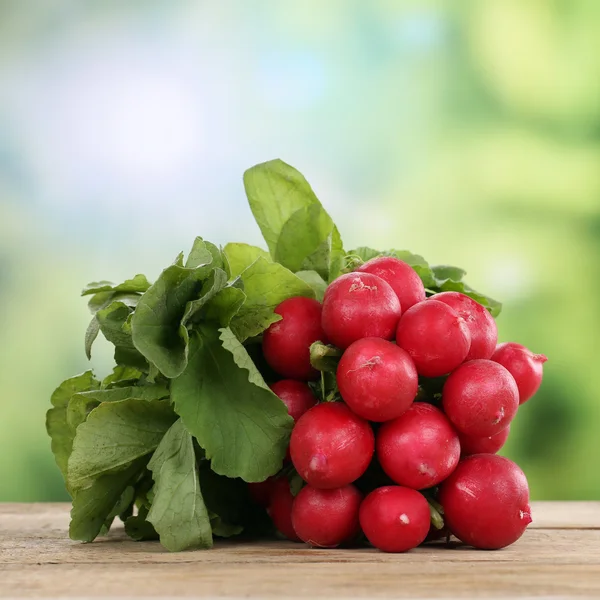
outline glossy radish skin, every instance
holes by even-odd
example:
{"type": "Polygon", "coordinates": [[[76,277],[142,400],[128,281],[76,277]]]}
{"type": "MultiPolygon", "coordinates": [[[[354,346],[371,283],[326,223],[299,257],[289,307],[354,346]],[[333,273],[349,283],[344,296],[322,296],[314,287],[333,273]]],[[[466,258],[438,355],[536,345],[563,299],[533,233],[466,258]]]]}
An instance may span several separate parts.
{"type": "Polygon", "coordinates": [[[476,437],[488,437],[497,434],[508,426],[516,414],[519,404],[519,396],[517,386],[513,377],[503,366],[490,360],[481,359],[467,362],[454,371],[445,382],[442,393],[443,409],[449,419],[461,433],[476,437]]]}
{"type": "Polygon", "coordinates": [[[292,522],[296,533],[300,539],[314,547],[333,548],[350,541],[358,534],[360,528],[359,521],[359,510],[363,496],[354,485],[348,485],[340,488],[323,490],[308,485],[301,490],[295,499],[292,512],[292,522]]]}
{"type": "Polygon", "coordinates": [[[385,486],[375,490],[366,497],[361,506],[359,516],[361,528],[371,544],[384,552],[404,552],[416,547],[424,541],[428,534],[430,527],[430,513],[428,503],[420,493],[412,489],[398,486],[385,486]]]}
{"type": "Polygon", "coordinates": [[[267,508],[269,504],[276,479],[273,476],[263,482],[255,483],[248,483],[248,489],[249,493],[254,502],[263,508],[267,508]]]}
{"type": "Polygon", "coordinates": [[[294,297],[286,300],[277,306],[275,313],[281,315],[282,319],[274,323],[264,332],[262,346],[265,358],[270,367],[280,375],[291,379],[308,380],[318,378],[318,372],[311,366],[309,351],[312,343],[319,340],[327,344],[326,336],[321,327],[322,305],[314,299],[302,297],[294,297]]]}
{"type": "Polygon", "coordinates": [[[495,435],[486,437],[476,437],[470,436],[460,433],[459,437],[461,449],[461,456],[465,456],[484,453],[495,454],[503,447],[510,433],[510,425],[495,435]]]}
{"type": "Polygon", "coordinates": [[[518,466],[507,458],[491,454],[480,454],[465,458],[450,477],[440,486],[439,501],[444,509],[444,520],[453,534],[465,543],[480,549],[499,549],[514,543],[522,536],[528,524],[532,521],[530,508],[528,483],[524,474],[518,466]]]}
{"type": "Polygon", "coordinates": [[[391,342],[378,338],[363,338],[350,345],[343,354],[337,369],[337,383],[341,396],[354,413],[370,421],[381,422],[393,419],[401,415],[409,408],[417,394],[418,386],[418,374],[409,354],[391,342]]]}
{"type": "Polygon", "coordinates": [[[384,471],[392,480],[400,485],[418,490],[433,487],[448,477],[456,467],[460,458],[460,447],[458,435],[450,422],[442,412],[432,405],[417,401],[400,417],[383,425],[377,433],[376,440],[377,457],[384,471]]]}
{"type": "Polygon", "coordinates": [[[306,383],[295,380],[282,380],[271,385],[272,391],[282,400],[286,407],[290,416],[296,421],[307,411],[311,408],[316,405],[317,401],[310,388],[306,383]]]}
{"type": "Polygon", "coordinates": [[[322,326],[330,342],[340,348],[345,349],[358,339],[369,337],[377,337],[389,340],[393,339],[401,312],[400,302],[390,285],[380,278],[369,273],[349,273],[339,277],[328,286],[323,301],[322,326]]]}
{"type": "Polygon", "coordinates": [[[366,262],[356,270],[360,272],[370,273],[379,277],[388,283],[392,288],[398,297],[403,311],[407,310],[416,303],[423,301],[426,297],[424,286],[420,278],[412,267],[405,262],[393,257],[380,256],[372,259],[366,262]]]}
{"type": "Polygon", "coordinates": [[[430,299],[415,305],[403,314],[398,326],[396,337],[397,344],[409,353],[413,360],[419,374],[426,377],[439,377],[452,371],[464,361],[470,349],[471,339],[468,327],[465,322],[456,311],[446,304],[430,299]]]}
{"type": "Polygon", "coordinates": [[[277,530],[288,539],[292,541],[300,541],[292,525],[292,511],[294,498],[291,492],[289,482],[286,477],[281,477],[275,480],[271,492],[271,497],[267,511],[277,530]]]}
{"type": "Polygon", "coordinates": [[[523,345],[511,342],[499,344],[491,358],[494,361],[504,366],[512,375],[516,381],[519,392],[519,402],[522,404],[531,398],[538,390],[541,384],[543,375],[543,364],[547,361],[547,357],[542,354],[534,354],[523,345]]]}
{"type": "Polygon", "coordinates": [[[434,300],[446,303],[457,312],[459,316],[463,318],[469,330],[471,338],[471,344],[470,349],[465,360],[468,361],[474,359],[489,359],[494,352],[498,338],[498,332],[496,322],[487,309],[467,295],[457,292],[443,292],[433,296],[434,300]]]}
{"type": "Polygon", "coordinates": [[[299,474],[309,485],[322,489],[330,489],[342,487],[355,481],[365,472],[374,453],[374,434],[368,422],[356,415],[343,403],[323,403],[312,408],[299,419],[292,432],[290,446],[292,462],[299,474]]]}

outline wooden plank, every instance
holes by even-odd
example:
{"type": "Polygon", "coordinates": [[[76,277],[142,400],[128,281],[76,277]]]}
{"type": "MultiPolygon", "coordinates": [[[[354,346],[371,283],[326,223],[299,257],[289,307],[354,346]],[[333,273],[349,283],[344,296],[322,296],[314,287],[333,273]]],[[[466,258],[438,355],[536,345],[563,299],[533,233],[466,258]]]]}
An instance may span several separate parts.
{"type": "Polygon", "coordinates": [[[227,597],[232,598],[357,598],[420,597],[442,598],[461,597],[600,597],[600,503],[534,503],[533,511],[539,529],[529,529],[518,543],[502,551],[484,552],[457,545],[420,548],[404,555],[389,555],[367,548],[348,550],[317,550],[286,542],[247,543],[239,544],[220,542],[213,550],[172,554],[165,551],[156,543],[137,543],[127,540],[121,531],[87,546],[67,539],[68,509],[67,505],[0,505],[0,597],[178,597],[192,595],[203,598],[227,597]]]}
{"type": "Polygon", "coordinates": [[[535,502],[532,504],[533,522],[530,527],[537,528],[571,528],[575,529],[594,528],[600,528],[600,502],[535,502]]]}
{"type": "MultiPolygon", "coordinates": [[[[41,527],[47,528],[52,527],[66,531],[68,527],[70,505],[63,503],[40,503],[22,504],[0,503],[0,531],[22,531],[23,528],[36,530],[41,527]]],[[[588,528],[600,528],[600,502],[547,502],[532,502],[532,508],[533,522],[529,528],[573,528],[577,529],[588,528]]]]}

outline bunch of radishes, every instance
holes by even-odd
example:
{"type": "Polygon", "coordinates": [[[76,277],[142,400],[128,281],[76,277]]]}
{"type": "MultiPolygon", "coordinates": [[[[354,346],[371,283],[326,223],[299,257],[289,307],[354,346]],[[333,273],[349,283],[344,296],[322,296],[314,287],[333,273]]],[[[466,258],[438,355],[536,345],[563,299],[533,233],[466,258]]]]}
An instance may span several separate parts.
{"type": "Polygon", "coordinates": [[[540,386],[545,357],[515,343],[497,344],[497,326],[489,311],[470,297],[458,292],[443,292],[428,297],[421,279],[409,265],[394,257],[380,256],[331,282],[322,303],[306,298],[290,298],[275,310],[283,318],[269,327],[263,338],[263,354],[269,366],[284,379],[271,385],[296,422],[290,442],[291,463],[305,484],[294,497],[289,478],[290,468],[261,484],[250,484],[251,493],[268,511],[277,529],[287,537],[321,547],[332,547],[355,541],[361,530],[372,545],[388,553],[410,550],[428,539],[454,535],[466,544],[485,549],[497,549],[517,541],[531,521],[528,484],[522,470],[509,459],[495,455],[506,440],[519,405],[530,399],[540,386]],[[326,377],[314,368],[309,348],[318,341],[336,361],[333,389],[325,394],[326,377]],[[320,403],[314,392],[321,374],[320,403]]]}

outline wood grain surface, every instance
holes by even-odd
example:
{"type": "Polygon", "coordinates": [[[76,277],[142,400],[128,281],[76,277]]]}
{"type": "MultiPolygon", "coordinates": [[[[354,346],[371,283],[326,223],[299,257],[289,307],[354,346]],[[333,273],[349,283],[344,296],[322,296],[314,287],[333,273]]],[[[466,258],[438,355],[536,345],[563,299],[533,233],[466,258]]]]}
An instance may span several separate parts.
{"type": "Polygon", "coordinates": [[[336,598],[487,598],[558,598],[577,597],[600,598],[600,503],[533,503],[534,523],[521,540],[511,547],[500,551],[478,551],[456,544],[421,548],[402,555],[388,555],[372,549],[340,550],[319,550],[288,542],[248,543],[218,543],[213,550],[172,554],[163,550],[158,543],[137,543],[128,541],[118,529],[108,537],[87,545],[70,541],[67,536],[69,506],[62,504],[0,505],[0,598],[78,598],[189,597],[212,598],[336,598]]]}

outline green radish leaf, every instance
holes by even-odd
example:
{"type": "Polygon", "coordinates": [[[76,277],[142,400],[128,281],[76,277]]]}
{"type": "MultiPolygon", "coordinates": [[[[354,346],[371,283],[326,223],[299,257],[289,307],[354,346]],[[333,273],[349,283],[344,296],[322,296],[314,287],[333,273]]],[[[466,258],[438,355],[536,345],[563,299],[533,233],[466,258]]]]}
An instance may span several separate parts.
{"type": "Polygon", "coordinates": [[[54,407],[58,408],[65,407],[68,403],[70,399],[74,394],[85,391],[98,389],[100,384],[91,370],[77,376],[65,380],[53,393],[51,397],[51,402],[54,407]]]}
{"type": "Polygon", "coordinates": [[[299,474],[294,470],[289,478],[290,484],[290,490],[293,496],[297,496],[298,494],[304,486],[305,483],[299,474]]]}
{"type": "Polygon", "coordinates": [[[113,301],[118,300],[123,303],[132,308],[135,308],[141,296],[140,294],[107,292],[101,292],[92,296],[88,302],[88,307],[91,313],[94,315],[100,310],[107,307],[113,301]]]}
{"type": "Polygon", "coordinates": [[[112,373],[107,376],[102,382],[102,388],[110,389],[116,387],[131,386],[143,376],[143,372],[132,367],[124,366],[115,366],[112,373]]]}
{"type": "Polygon", "coordinates": [[[147,520],[148,508],[143,505],[139,510],[137,516],[131,516],[125,521],[124,526],[125,531],[128,536],[135,541],[149,541],[158,540],[159,536],[151,523],[147,520]]]}
{"type": "Polygon", "coordinates": [[[427,289],[434,293],[449,291],[455,291],[465,294],[484,306],[491,314],[495,318],[500,314],[502,307],[501,303],[487,296],[476,291],[463,280],[466,273],[464,269],[457,267],[445,265],[431,267],[433,282],[428,283],[422,278],[427,289]]]}
{"type": "Polygon", "coordinates": [[[100,310],[96,313],[96,317],[99,323],[100,329],[107,340],[115,346],[115,361],[119,366],[134,368],[144,372],[148,372],[149,366],[145,358],[135,347],[133,343],[131,322],[133,317],[132,309],[124,303],[119,300],[114,300],[107,307],[100,310]]]}
{"type": "Polygon", "coordinates": [[[228,526],[243,529],[243,525],[247,517],[248,509],[252,502],[248,492],[248,486],[244,481],[238,478],[234,479],[220,475],[214,472],[207,461],[203,461],[200,467],[200,477],[202,492],[206,506],[210,513],[214,531],[214,516],[218,517],[224,529],[228,526]]]}
{"type": "Polygon", "coordinates": [[[51,447],[57,464],[66,482],[67,480],[67,468],[68,460],[72,450],[74,434],[67,422],[67,407],[70,400],[77,393],[89,390],[98,389],[101,384],[95,378],[92,371],[88,371],[80,375],[67,379],[53,393],[51,399],[53,407],[46,414],[46,428],[51,440],[51,447]]]}
{"type": "Polygon", "coordinates": [[[209,276],[204,282],[201,289],[199,298],[188,302],[181,323],[182,326],[186,326],[191,322],[195,320],[199,320],[199,316],[203,316],[203,309],[207,302],[214,298],[227,284],[227,275],[225,271],[219,268],[215,268],[211,272],[209,276]]]}
{"type": "Polygon", "coordinates": [[[233,525],[225,522],[222,518],[215,514],[210,513],[210,522],[213,535],[222,538],[228,538],[236,536],[243,532],[244,528],[242,525],[233,525]]]}
{"type": "Polygon", "coordinates": [[[326,281],[314,270],[309,270],[305,271],[298,271],[295,275],[304,281],[312,288],[316,298],[318,301],[322,302],[327,285],[326,281]]]}
{"type": "Polygon", "coordinates": [[[315,270],[325,279],[329,280],[331,273],[337,270],[337,262],[343,255],[341,240],[332,220],[319,201],[305,178],[294,168],[280,160],[274,160],[254,166],[244,173],[244,185],[251,209],[266,242],[273,259],[294,272],[301,270],[315,270]]]}
{"type": "Polygon", "coordinates": [[[203,314],[205,320],[215,322],[221,327],[228,327],[233,319],[238,313],[246,300],[246,295],[242,290],[232,285],[228,285],[207,301],[203,314]]]}
{"type": "Polygon", "coordinates": [[[329,255],[329,277],[328,282],[331,282],[341,275],[344,264],[344,259],[345,253],[341,236],[336,226],[334,226],[330,238],[329,244],[330,248],[329,255]]]}
{"type": "Polygon", "coordinates": [[[457,282],[462,281],[463,277],[466,275],[466,271],[461,268],[452,266],[444,265],[440,265],[436,266],[433,266],[432,269],[434,275],[439,285],[440,285],[447,280],[449,280],[457,282]]]}
{"type": "Polygon", "coordinates": [[[244,270],[261,257],[270,262],[272,261],[270,254],[266,251],[256,246],[243,243],[229,243],[224,248],[224,253],[227,259],[229,266],[229,277],[234,278],[241,274],[244,270]]]}
{"type": "Polygon", "coordinates": [[[100,324],[95,314],[91,320],[86,331],[84,345],[86,356],[91,361],[92,349],[93,345],[99,333],[100,329],[100,324]]]}
{"type": "Polygon", "coordinates": [[[126,489],[114,511],[116,517],[117,517],[123,522],[133,514],[136,496],[136,489],[133,485],[129,485],[126,489]]]}
{"type": "Polygon", "coordinates": [[[135,489],[132,485],[128,485],[125,489],[111,512],[108,516],[101,530],[99,535],[106,535],[110,530],[115,518],[122,514],[130,513],[133,509],[133,504],[135,497],[135,489]]]}
{"type": "Polygon", "coordinates": [[[293,273],[278,263],[272,263],[261,257],[242,272],[240,277],[243,282],[246,299],[244,303],[231,321],[231,327],[241,341],[260,334],[272,323],[282,319],[274,311],[278,304],[291,297],[299,296],[314,297],[314,293],[311,287],[293,273]]]}
{"type": "Polygon", "coordinates": [[[286,451],[293,422],[281,400],[268,388],[245,349],[228,328],[218,331],[205,326],[198,332],[192,332],[190,343],[190,355],[188,367],[184,373],[172,382],[171,395],[176,412],[180,415],[186,427],[197,439],[216,473],[230,477],[239,477],[247,481],[263,481],[281,468],[286,451]]]}
{"type": "Polygon", "coordinates": [[[360,258],[362,262],[366,262],[371,259],[380,256],[385,253],[366,246],[362,246],[352,250],[348,252],[348,257],[353,256],[360,258]]]}
{"type": "Polygon", "coordinates": [[[116,508],[125,491],[141,474],[147,462],[147,458],[140,458],[129,465],[123,470],[116,473],[104,475],[92,481],[89,487],[75,491],[73,495],[73,502],[69,532],[71,539],[87,542],[93,541],[102,531],[106,531],[106,523],[110,522],[116,508]]]}
{"type": "Polygon", "coordinates": [[[116,285],[108,281],[94,282],[87,285],[82,292],[82,296],[93,295],[103,292],[123,293],[126,294],[144,293],[151,285],[143,274],[138,274],[132,279],[126,280],[124,283],[116,285]]]}
{"type": "Polygon", "coordinates": [[[197,548],[208,548],[212,546],[212,532],[210,520],[201,492],[192,438],[179,418],[165,435],[155,452],[148,466],[152,473],[155,483],[153,500],[147,519],[159,534],[162,545],[171,551],[178,551],[197,548]]]}
{"type": "Polygon", "coordinates": [[[127,321],[130,316],[132,309],[124,303],[120,301],[114,301],[105,308],[98,311],[95,316],[99,324],[100,329],[107,340],[115,346],[119,346],[134,349],[132,340],[131,331],[125,328],[127,321]]]}
{"type": "Polygon", "coordinates": [[[86,420],[89,413],[100,404],[104,402],[114,402],[133,398],[147,401],[168,398],[170,392],[166,386],[155,384],[156,385],[138,386],[120,387],[109,389],[102,389],[78,393],[71,397],[67,409],[67,422],[74,432],[80,424],[86,420]]]}
{"type": "MultiPolygon", "coordinates": [[[[222,261],[220,251],[212,244],[205,242],[201,237],[197,237],[194,242],[185,264],[185,268],[190,269],[195,269],[201,267],[206,267],[221,266],[222,264],[213,265],[216,256],[218,261],[222,261]]],[[[179,265],[179,258],[175,263],[179,265]]]]}
{"type": "Polygon", "coordinates": [[[195,266],[186,268],[181,265],[183,259],[181,255],[174,264],[164,270],[157,280],[141,298],[131,320],[133,342],[138,351],[164,375],[169,378],[177,377],[186,369],[188,350],[187,330],[181,324],[188,302],[196,299],[201,287],[201,283],[210,273],[213,257],[202,240],[197,238],[187,263],[195,266]]]}
{"type": "Polygon", "coordinates": [[[137,349],[128,347],[117,346],[115,347],[114,358],[116,364],[121,367],[126,368],[132,368],[147,373],[152,370],[152,365],[148,363],[142,355],[137,349]]]}
{"type": "Polygon", "coordinates": [[[310,348],[310,361],[312,366],[319,371],[335,373],[342,355],[342,350],[334,346],[324,344],[320,341],[315,341],[310,348]]]}
{"type": "MultiPolygon", "coordinates": [[[[345,252],[343,248],[340,235],[335,225],[330,234],[323,240],[314,253],[305,259],[301,265],[301,270],[315,270],[325,279],[332,281],[340,275],[344,265],[344,260],[345,252]]],[[[287,234],[284,230],[283,235],[287,234]]]]}
{"type": "Polygon", "coordinates": [[[71,489],[76,490],[88,487],[99,477],[126,469],[136,460],[147,455],[155,450],[165,433],[176,419],[170,404],[164,400],[148,401],[134,398],[119,401],[102,403],[89,414],[85,422],[81,423],[77,429],[68,463],[68,484],[71,489]]]}
{"type": "MultiPolygon", "coordinates": [[[[88,304],[90,310],[93,315],[85,335],[85,352],[89,361],[91,358],[92,348],[95,341],[101,328],[99,320],[97,316],[98,312],[103,311],[116,301],[120,302],[122,306],[129,307],[132,311],[137,304],[141,295],[132,291],[114,291],[118,288],[127,288],[126,283],[119,286],[114,286],[106,291],[101,291],[94,293],[90,291],[93,295],[88,304]]],[[[89,287],[97,284],[91,284],[87,287],[91,289],[100,289],[89,287]]],[[[145,287],[140,284],[137,289],[145,287]]],[[[87,295],[85,289],[83,295],[87,295]]],[[[144,276],[135,276],[145,278],[144,276]]]]}
{"type": "Polygon", "coordinates": [[[205,240],[204,242],[208,250],[212,256],[211,268],[218,268],[226,271],[226,261],[225,256],[222,249],[218,247],[210,242],[205,240]]]}

